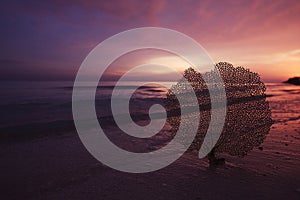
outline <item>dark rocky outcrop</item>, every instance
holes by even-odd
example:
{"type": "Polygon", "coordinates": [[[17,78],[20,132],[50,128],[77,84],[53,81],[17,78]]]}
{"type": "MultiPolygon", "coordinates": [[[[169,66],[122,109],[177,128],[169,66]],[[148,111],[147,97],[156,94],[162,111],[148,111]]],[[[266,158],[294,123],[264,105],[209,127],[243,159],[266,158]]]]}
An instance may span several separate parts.
{"type": "Polygon", "coordinates": [[[292,77],[294,78],[290,78],[286,81],[284,83],[292,84],[296,85],[300,85],[300,77],[292,77]]]}

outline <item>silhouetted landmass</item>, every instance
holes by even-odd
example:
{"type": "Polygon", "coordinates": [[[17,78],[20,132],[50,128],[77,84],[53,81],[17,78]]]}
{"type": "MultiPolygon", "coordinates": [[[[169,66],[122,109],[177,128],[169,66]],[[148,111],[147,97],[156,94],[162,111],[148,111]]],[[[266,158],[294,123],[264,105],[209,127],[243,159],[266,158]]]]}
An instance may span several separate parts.
{"type": "Polygon", "coordinates": [[[283,82],[285,83],[297,85],[300,85],[300,77],[292,77],[294,78],[290,78],[286,81],[283,82]]]}

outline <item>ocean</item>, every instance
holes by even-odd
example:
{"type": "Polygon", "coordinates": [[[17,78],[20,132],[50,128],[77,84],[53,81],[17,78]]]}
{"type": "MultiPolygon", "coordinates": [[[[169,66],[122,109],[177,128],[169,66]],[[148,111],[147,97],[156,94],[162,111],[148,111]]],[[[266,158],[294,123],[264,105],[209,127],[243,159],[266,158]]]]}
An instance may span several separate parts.
{"type": "MultiPolygon", "coordinates": [[[[1,92],[0,107],[1,113],[0,128],[41,123],[48,123],[53,121],[72,120],[71,106],[72,98],[72,90],[73,82],[1,82],[0,88],[1,92]]],[[[276,121],[297,120],[300,116],[300,87],[282,83],[267,83],[266,88],[267,100],[269,101],[272,113],[272,118],[276,121]]],[[[132,99],[162,99],[166,97],[167,89],[163,87],[161,88],[156,84],[148,84],[147,87],[142,87],[133,95],[132,99]]],[[[109,82],[105,82],[102,87],[97,90],[96,97],[96,101],[102,101],[109,100],[113,85],[109,82]]],[[[127,82],[122,84],[122,86],[117,88],[117,90],[121,90],[119,98],[122,98],[122,95],[128,96],[129,89],[137,84],[137,82],[127,82]]],[[[170,85],[176,84],[173,82],[164,83],[170,85]]],[[[142,82],[138,82],[139,85],[145,84],[142,82]]],[[[89,86],[84,89],[88,90],[89,86]]]]}
{"type": "MultiPolygon", "coordinates": [[[[0,124],[0,128],[17,126],[35,124],[39,123],[43,124],[55,121],[55,122],[68,120],[72,120],[72,110],[71,112],[73,82],[1,82],[0,88],[2,93],[0,103],[1,116],[0,124]]],[[[133,98],[156,98],[164,98],[166,92],[166,88],[158,88],[157,85],[153,86],[149,85],[141,88],[135,93],[133,98]]],[[[95,97],[96,101],[104,101],[109,100],[113,87],[112,82],[106,82],[98,89],[95,97]]],[[[129,82],[125,83],[117,89],[121,91],[118,98],[122,98],[122,95],[127,96],[129,89],[134,86],[135,82],[129,82]]],[[[87,86],[83,90],[90,90],[89,83],[87,82],[87,86]]],[[[173,85],[171,81],[169,85],[173,85]]]]}

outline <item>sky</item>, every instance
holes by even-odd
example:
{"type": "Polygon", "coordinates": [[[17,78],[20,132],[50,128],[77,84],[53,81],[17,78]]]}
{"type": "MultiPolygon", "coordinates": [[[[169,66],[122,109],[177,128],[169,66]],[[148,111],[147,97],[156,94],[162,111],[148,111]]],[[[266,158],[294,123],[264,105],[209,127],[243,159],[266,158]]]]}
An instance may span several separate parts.
{"type": "MultiPolygon", "coordinates": [[[[0,12],[0,23],[1,27],[0,34],[0,80],[73,80],[81,64],[90,51],[101,42],[114,35],[128,29],[151,26],[169,28],[183,33],[193,38],[204,47],[215,62],[225,61],[231,63],[235,66],[243,66],[260,74],[263,80],[270,82],[283,81],[290,77],[300,76],[300,0],[281,0],[273,1],[265,0],[223,1],[191,0],[183,1],[175,0],[171,1],[165,0],[113,0],[109,1],[63,0],[44,0],[39,1],[29,0],[25,1],[19,0],[3,0],[1,5],[0,12]]],[[[180,68],[181,62],[166,53],[148,52],[139,53],[135,56],[131,54],[127,56],[127,59],[121,58],[114,63],[107,74],[111,76],[118,76],[128,69],[124,65],[133,65],[147,59],[155,59],[180,68]]],[[[148,78],[154,75],[147,73],[148,78]]],[[[181,69],[187,67],[183,63],[181,69]]]]}

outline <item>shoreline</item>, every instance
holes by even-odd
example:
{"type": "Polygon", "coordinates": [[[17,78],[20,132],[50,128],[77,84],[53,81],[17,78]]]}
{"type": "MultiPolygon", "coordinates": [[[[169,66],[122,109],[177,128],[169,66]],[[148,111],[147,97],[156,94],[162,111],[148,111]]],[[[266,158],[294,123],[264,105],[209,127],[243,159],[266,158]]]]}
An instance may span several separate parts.
{"type": "MultiPolygon", "coordinates": [[[[300,119],[298,106],[300,90],[289,86],[271,87],[268,94],[274,95],[267,98],[272,114],[273,124],[263,143],[242,158],[222,154],[218,155],[226,159],[226,165],[210,168],[207,159],[198,159],[196,151],[187,152],[175,162],[163,169],[145,174],[130,174],[117,171],[105,166],[90,155],[81,142],[75,128],[72,118],[68,92],[65,97],[68,101],[63,101],[56,103],[46,99],[51,104],[44,104],[22,110],[22,106],[15,109],[18,115],[8,112],[4,114],[11,114],[2,124],[8,125],[5,121],[14,122],[15,117],[19,120],[14,124],[0,128],[0,150],[1,161],[0,198],[5,199],[105,199],[111,200],[128,199],[173,199],[293,199],[300,199],[300,119]],[[41,120],[38,122],[21,125],[22,119],[28,121],[41,120]],[[30,110],[34,116],[25,118],[30,110]]],[[[167,137],[158,137],[145,141],[132,139],[120,134],[112,125],[112,119],[106,117],[110,114],[103,103],[96,105],[96,109],[101,109],[101,125],[106,129],[105,133],[121,147],[134,151],[152,151],[168,142],[167,137]],[[157,139],[163,141],[159,143],[157,139]]],[[[148,111],[144,101],[140,101],[133,110],[140,114],[148,111]]],[[[148,117],[139,115],[133,119],[140,124],[147,124],[148,117]]],[[[148,99],[149,104],[159,102],[158,98],[154,100],[148,99]]],[[[34,99],[33,104],[39,101],[34,99]]]]}

